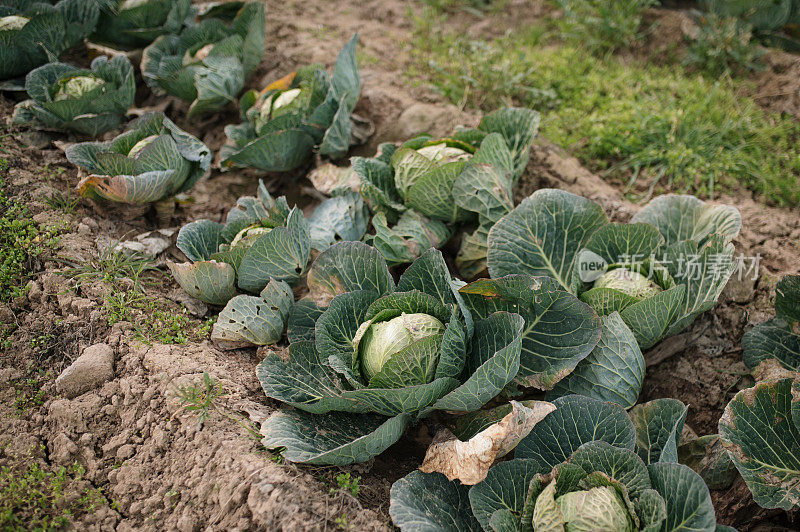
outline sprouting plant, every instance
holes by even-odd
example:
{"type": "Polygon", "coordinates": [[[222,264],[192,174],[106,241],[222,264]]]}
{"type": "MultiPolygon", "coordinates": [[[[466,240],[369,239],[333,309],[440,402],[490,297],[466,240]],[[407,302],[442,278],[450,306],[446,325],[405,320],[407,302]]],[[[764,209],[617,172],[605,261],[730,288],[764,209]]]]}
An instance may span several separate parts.
{"type": "Polygon", "coordinates": [[[48,206],[55,210],[60,210],[67,214],[73,214],[80,201],[80,198],[73,196],[71,188],[66,190],[68,191],[55,190],[52,195],[45,200],[48,206]]]}
{"type": "Polygon", "coordinates": [[[330,493],[332,495],[341,490],[348,492],[354,497],[357,498],[361,488],[359,484],[361,479],[361,476],[351,476],[351,473],[347,472],[336,474],[335,478],[338,488],[331,488],[330,493]]]}
{"type": "Polygon", "coordinates": [[[348,518],[346,513],[342,513],[341,515],[337,516],[334,520],[340,530],[348,531],[352,529],[352,525],[349,523],[348,518]]]}
{"type": "Polygon", "coordinates": [[[261,435],[256,428],[243,419],[226,411],[220,404],[219,399],[227,395],[221,383],[217,382],[210,374],[204,371],[201,385],[178,386],[175,391],[177,397],[187,411],[196,413],[201,424],[207,420],[211,410],[220,414],[244,428],[250,437],[257,442],[261,440],[261,435]]]}
{"type": "Polygon", "coordinates": [[[8,194],[4,175],[8,167],[8,161],[0,158],[0,301],[7,301],[18,297],[25,293],[24,287],[30,272],[35,267],[35,261],[46,249],[56,246],[59,229],[50,229],[41,227],[33,221],[27,207],[8,194]]]}
{"type": "Polygon", "coordinates": [[[78,462],[68,466],[62,466],[52,471],[42,466],[32,456],[19,461],[13,466],[3,466],[0,470],[0,530],[60,530],[68,527],[72,519],[94,511],[108,502],[101,489],[84,487],[79,483],[85,475],[85,470],[78,462]],[[74,499],[67,495],[73,488],[79,488],[78,496],[74,499]]]}
{"type": "Polygon", "coordinates": [[[221,384],[214,381],[213,377],[204,371],[201,385],[195,385],[181,386],[177,388],[176,393],[186,410],[197,413],[198,419],[202,424],[208,417],[209,411],[214,406],[214,401],[220,397],[224,396],[226,393],[221,384]]]}

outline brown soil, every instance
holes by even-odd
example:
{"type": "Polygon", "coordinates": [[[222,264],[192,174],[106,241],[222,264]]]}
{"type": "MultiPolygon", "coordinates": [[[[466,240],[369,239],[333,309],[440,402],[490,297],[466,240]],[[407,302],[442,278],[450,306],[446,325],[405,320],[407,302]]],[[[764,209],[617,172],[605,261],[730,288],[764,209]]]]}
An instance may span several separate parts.
{"type": "MultiPolygon", "coordinates": [[[[429,432],[421,425],[376,460],[349,468],[313,468],[274,463],[250,431],[278,406],[264,397],[253,371],[267,350],[220,351],[202,338],[175,345],[147,344],[137,339],[136,323],[118,322],[110,327],[104,300],[113,287],[102,280],[80,284],[64,276],[65,260],[80,262],[95,257],[110,242],[157,228],[151,212],[137,218],[123,210],[82,200],[71,215],[51,208],[44,200],[56,189],[64,191],[76,185],[77,173],[58,149],[25,147],[26,133],[16,130],[4,143],[10,191],[27,206],[38,224],[65,224],[58,246],[35,265],[27,295],[0,308],[0,322],[17,326],[0,365],[0,466],[35,460],[47,468],[79,462],[86,468],[86,482],[102,491],[108,502],[92,513],[76,516],[74,527],[80,530],[165,530],[338,529],[344,519],[356,530],[389,530],[388,491],[391,483],[420,464],[429,432]],[[101,387],[72,399],[59,396],[53,379],[89,345],[107,343],[114,351],[114,378],[101,387]],[[224,392],[204,421],[176,397],[182,387],[201,385],[204,371],[222,385],[224,392]],[[21,383],[34,375],[44,400],[17,408],[21,383]],[[341,470],[363,477],[358,499],[333,487],[341,470]],[[64,169],[43,183],[44,165],[64,169]],[[43,334],[51,338],[45,346],[32,347],[43,334]]],[[[404,3],[387,0],[362,0],[282,2],[268,0],[268,54],[249,84],[257,88],[310,61],[329,64],[350,34],[359,31],[363,90],[357,112],[375,122],[377,134],[357,153],[370,153],[379,141],[403,139],[416,124],[443,134],[457,123],[474,124],[476,115],[457,111],[423,88],[413,86],[403,74],[411,28],[404,3]],[[416,109],[413,122],[404,110],[416,109]]],[[[796,212],[766,207],[744,194],[718,200],[737,205],[743,214],[744,230],[734,244],[746,256],[761,253],[760,281],[732,286],[714,310],[704,315],[687,331],[693,341],[662,363],[649,367],[642,400],[673,396],[691,405],[688,424],[700,434],[712,433],[728,399],[747,383],[738,347],[745,328],[768,317],[774,283],[783,274],[796,272],[800,246],[800,222],[796,212]]],[[[517,188],[517,200],[544,186],[563,188],[600,202],[615,220],[626,221],[638,208],[613,187],[558,148],[543,141],[534,149],[527,172],[517,188]]],[[[307,183],[304,169],[287,176],[273,176],[251,171],[214,172],[191,191],[190,201],[180,203],[169,225],[174,228],[199,217],[219,220],[240,195],[253,193],[261,177],[270,189],[304,206],[315,201],[300,189],[307,183]]],[[[731,489],[713,494],[720,522],[747,529],[757,525],[787,524],[791,516],[758,509],[740,479],[731,489]]],[[[197,123],[184,120],[186,105],[171,99],[157,99],[144,92],[137,103],[142,107],[161,107],[182,126],[217,150],[224,139],[222,125],[238,121],[234,109],[197,123]]],[[[513,1],[505,14],[473,20],[471,31],[483,35],[500,32],[538,16],[541,3],[513,1]]],[[[164,272],[149,273],[145,291],[172,312],[186,314],[177,285],[164,272]]],[[[0,98],[0,114],[10,116],[11,102],[0,98]]],[[[790,73],[797,61],[784,69],[787,87],[793,87],[790,73]]],[[[797,113],[796,101],[780,111],[797,113]]]]}

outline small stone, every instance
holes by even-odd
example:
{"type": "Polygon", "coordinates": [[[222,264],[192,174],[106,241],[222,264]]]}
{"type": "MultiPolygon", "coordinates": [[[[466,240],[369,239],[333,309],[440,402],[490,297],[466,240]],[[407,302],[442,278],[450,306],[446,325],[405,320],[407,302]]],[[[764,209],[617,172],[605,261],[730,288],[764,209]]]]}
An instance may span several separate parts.
{"type": "Polygon", "coordinates": [[[114,359],[114,353],[111,347],[106,344],[96,344],[86,348],[78,358],[60,374],[55,383],[57,392],[62,395],[71,399],[100,386],[114,377],[113,363],[114,359]]]}
{"type": "Polygon", "coordinates": [[[194,532],[197,528],[196,522],[192,516],[185,512],[178,521],[177,525],[177,529],[181,532],[194,532]]]}
{"type": "Polygon", "coordinates": [[[740,275],[734,272],[723,291],[723,296],[730,301],[737,303],[746,303],[751,301],[754,297],[756,280],[752,276],[746,275],[740,275]]]}
{"type": "Polygon", "coordinates": [[[73,456],[78,453],[78,447],[71,441],[67,435],[63,433],[59,433],[53,440],[52,445],[52,451],[51,456],[55,463],[62,465],[66,465],[70,463],[73,456]]]}
{"type": "Polygon", "coordinates": [[[25,145],[42,150],[50,147],[52,140],[51,136],[44,132],[36,130],[30,130],[19,133],[16,138],[21,141],[25,145]]]}
{"type": "Polygon", "coordinates": [[[129,444],[124,445],[120,446],[116,453],[116,457],[118,461],[123,461],[131,457],[135,454],[135,450],[133,445],[129,444]]]}
{"type": "Polygon", "coordinates": [[[397,119],[393,124],[387,124],[386,131],[382,136],[387,139],[397,140],[410,138],[421,133],[428,133],[436,135],[444,126],[448,132],[461,120],[461,112],[454,106],[445,106],[422,103],[418,103],[408,107],[397,119]]]}
{"type": "Polygon", "coordinates": [[[194,316],[200,318],[204,317],[208,312],[209,308],[205,303],[198,299],[192,297],[187,293],[181,289],[175,289],[168,294],[169,299],[181,304],[194,316]]]}

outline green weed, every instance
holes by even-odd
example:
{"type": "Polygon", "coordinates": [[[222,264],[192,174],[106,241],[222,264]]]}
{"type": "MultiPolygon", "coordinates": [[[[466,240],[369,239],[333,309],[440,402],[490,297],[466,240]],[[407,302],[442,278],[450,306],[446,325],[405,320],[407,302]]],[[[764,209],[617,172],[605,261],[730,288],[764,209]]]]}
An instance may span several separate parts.
{"type": "Polygon", "coordinates": [[[180,313],[166,306],[163,301],[134,289],[132,290],[113,290],[105,296],[104,307],[108,313],[108,321],[109,325],[124,321],[129,322],[133,325],[137,338],[144,343],[183,344],[190,340],[199,340],[208,337],[216,317],[198,324],[184,313],[180,313]]]}
{"type": "Polygon", "coordinates": [[[71,214],[74,213],[76,208],[80,201],[80,198],[72,195],[71,189],[69,189],[65,192],[57,189],[52,195],[45,200],[50,207],[55,210],[60,210],[67,214],[71,214]]]}
{"type": "Polygon", "coordinates": [[[195,412],[200,422],[204,422],[208,417],[210,409],[214,406],[215,400],[225,395],[226,393],[220,383],[215,382],[209,374],[204,372],[203,377],[202,385],[181,386],[176,389],[176,394],[180,401],[184,404],[184,408],[188,411],[195,412]]]}
{"type": "MultiPolygon", "coordinates": [[[[217,412],[225,417],[241,426],[248,434],[251,439],[260,444],[262,437],[258,430],[245,419],[230,413],[220,404],[219,398],[224,397],[227,393],[220,383],[216,382],[210,374],[204,372],[201,385],[194,384],[175,388],[176,396],[186,410],[196,414],[200,423],[205,423],[212,410],[217,412]]],[[[274,459],[278,463],[282,463],[274,459]]]]}
{"type": "Polygon", "coordinates": [[[0,301],[7,301],[24,295],[24,285],[28,281],[36,259],[47,249],[55,247],[59,230],[41,228],[32,220],[26,207],[8,196],[5,177],[8,169],[8,161],[0,158],[0,301]]]}
{"type": "Polygon", "coordinates": [[[348,517],[346,513],[342,513],[334,519],[337,526],[340,530],[347,531],[352,530],[353,528],[352,524],[349,523],[348,517]]]}
{"type": "Polygon", "coordinates": [[[432,9],[441,12],[455,11],[460,10],[470,12],[474,14],[480,15],[488,11],[500,11],[506,4],[506,0],[424,0],[424,3],[432,9]]]}
{"type": "Polygon", "coordinates": [[[360,476],[353,477],[349,472],[337,474],[335,478],[338,488],[331,488],[330,493],[332,496],[338,491],[345,491],[349,493],[354,497],[357,498],[361,488],[359,484],[361,479],[360,476]]]}
{"type": "Polygon", "coordinates": [[[17,467],[0,467],[0,530],[59,530],[67,527],[71,519],[94,511],[107,502],[101,490],[96,488],[83,488],[79,497],[74,499],[66,499],[66,492],[71,483],[82,480],[85,471],[82,466],[75,464],[69,468],[61,467],[53,472],[44,469],[35,462],[17,467]]]}
{"type": "Polygon", "coordinates": [[[123,279],[132,279],[135,288],[139,288],[141,277],[145,272],[157,270],[149,257],[133,253],[127,253],[115,250],[113,245],[109,245],[97,257],[78,263],[61,259],[59,259],[71,267],[62,273],[63,276],[76,280],[79,287],[82,282],[102,281],[111,284],[117,283],[123,279]]]}

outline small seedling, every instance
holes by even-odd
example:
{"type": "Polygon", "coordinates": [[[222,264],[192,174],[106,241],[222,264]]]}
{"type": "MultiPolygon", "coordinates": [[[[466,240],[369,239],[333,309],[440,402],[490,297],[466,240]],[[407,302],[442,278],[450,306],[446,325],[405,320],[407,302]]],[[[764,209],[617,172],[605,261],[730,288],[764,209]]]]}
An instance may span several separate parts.
{"type": "Polygon", "coordinates": [[[180,386],[176,391],[178,397],[183,404],[186,410],[197,413],[200,423],[202,423],[208,418],[210,409],[215,408],[214,401],[218,398],[224,396],[226,393],[220,383],[214,381],[213,377],[204,371],[202,385],[180,386]]]}
{"type": "Polygon", "coordinates": [[[332,495],[339,491],[345,491],[350,493],[353,497],[357,498],[361,488],[359,484],[361,479],[361,476],[354,477],[348,472],[339,474],[335,477],[338,487],[339,488],[331,488],[330,493],[332,495]]]}

